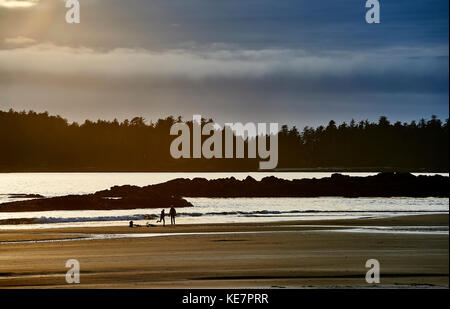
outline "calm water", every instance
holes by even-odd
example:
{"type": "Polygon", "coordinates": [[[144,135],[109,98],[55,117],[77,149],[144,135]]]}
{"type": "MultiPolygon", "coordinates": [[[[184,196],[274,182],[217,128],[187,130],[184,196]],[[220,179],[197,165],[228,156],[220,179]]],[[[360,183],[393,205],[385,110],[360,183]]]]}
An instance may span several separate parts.
{"type": "MultiPolygon", "coordinates": [[[[356,198],[322,197],[320,198],[187,198],[195,207],[178,210],[178,223],[185,223],[246,222],[292,220],[344,218],[386,216],[409,214],[440,213],[449,213],[449,200],[444,198],[356,198]]],[[[39,194],[47,197],[71,194],[82,194],[91,193],[117,185],[129,184],[141,186],[163,182],[177,178],[188,178],[203,177],[209,179],[221,178],[234,176],[239,179],[243,179],[249,175],[258,180],[267,176],[274,176],[287,179],[314,178],[330,177],[331,173],[147,173],[9,173],[0,175],[0,203],[15,200],[10,194],[39,194]]],[[[16,228],[60,226],[77,226],[122,225],[131,220],[135,220],[138,224],[155,223],[157,215],[161,209],[140,209],[136,210],[82,211],[60,211],[17,213],[0,213],[0,220],[22,218],[34,218],[34,225],[7,226],[0,224],[0,228],[16,228]]],[[[372,175],[376,173],[345,173],[346,175],[363,176],[372,175]]]]}

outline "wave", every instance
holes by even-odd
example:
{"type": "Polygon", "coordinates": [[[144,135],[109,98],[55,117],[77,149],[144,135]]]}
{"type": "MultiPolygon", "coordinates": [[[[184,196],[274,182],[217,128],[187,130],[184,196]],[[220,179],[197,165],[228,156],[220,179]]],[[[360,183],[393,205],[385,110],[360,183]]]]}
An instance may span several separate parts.
{"type": "Polygon", "coordinates": [[[228,215],[272,215],[295,214],[321,213],[325,214],[336,213],[334,214],[349,213],[442,213],[445,211],[427,210],[335,210],[331,211],[319,210],[300,210],[282,211],[264,210],[259,211],[252,211],[248,212],[242,211],[218,212],[214,212],[198,213],[199,212],[191,213],[187,213],[181,212],[177,215],[186,216],[205,216],[228,215]]]}
{"type": "Polygon", "coordinates": [[[160,216],[154,215],[150,215],[146,214],[144,215],[134,215],[112,216],[88,217],[71,217],[67,218],[55,217],[42,217],[34,219],[33,223],[57,223],[78,222],[82,222],[105,221],[113,221],[146,220],[154,220],[160,216]]]}
{"type": "MultiPolygon", "coordinates": [[[[445,213],[445,211],[411,210],[366,210],[362,211],[358,210],[331,210],[327,211],[321,210],[291,210],[287,211],[265,210],[261,210],[257,211],[237,211],[207,212],[203,213],[197,212],[179,212],[177,216],[180,217],[227,216],[248,217],[264,217],[291,216],[293,217],[308,214],[325,215],[336,214],[334,215],[357,214],[371,214],[375,213],[380,214],[386,213],[392,214],[397,213],[408,214],[431,213],[445,213]]],[[[156,220],[160,217],[156,214],[136,214],[134,215],[110,216],[84,217],[50,217],[28,218],[23,218],[0,220],[0,224],[32,224],[55,223],[88,222],[96,222],[100,221],[104,222],[113,221],[123,221],[156,220]]]]}

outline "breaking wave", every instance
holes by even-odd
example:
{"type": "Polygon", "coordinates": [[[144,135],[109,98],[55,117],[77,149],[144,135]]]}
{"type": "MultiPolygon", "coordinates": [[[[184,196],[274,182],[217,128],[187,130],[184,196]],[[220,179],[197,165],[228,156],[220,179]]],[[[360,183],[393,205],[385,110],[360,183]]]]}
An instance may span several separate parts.
{"type": "MultiPolygon", "coordinates": [[[[367,210],[363,211],[357,210],[332,210],[328,211],[316,210],[292,210],[286,211],[264,210],[257,211],[233,211],[211,212],[199,213],[201,212],[178,212],[177,217],[227,216],[248,217],[283,217],[287,216],[292,217],[302,216],[310,214],[321,215],[334,215],[357,214],[401,214],[424,213],[442,213],[442,211],[426,211],[417,210],[413,211],[397,210],[367,210]]],[[[50,217],[28,218],[14,219],[14,223],[9,220],[0,220],[0,224],[27,224],[60,223],[83,222],[97,222],[122,221],[157,220],[160,216],[156,214],[137,214],[133,215],[109,216],[83,217],[50,217]]]]}

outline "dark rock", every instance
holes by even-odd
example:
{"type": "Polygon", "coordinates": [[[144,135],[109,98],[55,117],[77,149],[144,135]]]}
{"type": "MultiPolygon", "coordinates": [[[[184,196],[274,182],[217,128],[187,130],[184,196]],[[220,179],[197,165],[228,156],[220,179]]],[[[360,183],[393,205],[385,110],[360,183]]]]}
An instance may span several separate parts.
{"type": "Polygon", "coordinates": [[[187,179],[180,178],[163,183],[143,187],[131,186],[115,186],[110,189],[87,195],[78,195],[33,200],[0,204],[0,212],[11,211],[76,210],[83,209],[92,210],[154,208],[167,208],[172,205],[176,207],[188,207],[193,205],[181,197],[314,197],[327,196],[362,197],[449,197],[449,177],[439,176],[417,176],[407,173],[381,173],[374,176],[362,177],[354,177],[334,174],[330,177],[319,179],[299,179],[291,181],[274,177],[265,177],[260,182],[249,176],[245,180],[241,181],[231,178],[208,180],[203,178],[187,179]]]}

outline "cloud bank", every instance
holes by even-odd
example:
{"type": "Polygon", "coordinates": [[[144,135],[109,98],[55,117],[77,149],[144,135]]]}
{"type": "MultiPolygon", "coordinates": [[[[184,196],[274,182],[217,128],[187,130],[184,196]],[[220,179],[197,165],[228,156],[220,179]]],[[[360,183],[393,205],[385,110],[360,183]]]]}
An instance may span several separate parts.
{"type": "MultiPolygon", "coordinates": [[[[448,51],[445,46],[432,49],[405,48],[401,47],[354,53],[330,52],[313,54],[303,50],[278,49],[254,50],[217,49],[152,51],[143,49],[130,49],[120,48],[105,52],[101,52],[88,48],[75,48],[45,44],[39,44],[31,46],[5,50],[0,50],[0,67],[11,76],[17,75],[34,76],[38,79],[43,76],[55,76],[62,81],[67,78],[83,77],[100,82],[107,77],[128,85],[131,78],[143,83],[147,79],[169,82],[176,81],[180,82],[213,81],[217,84],[221,81],[226,84],[233,80],[255,83],[271,80],[276,85],[279,80],[279,86],[297,88],[306,91],[339,91],[339,87],[343,87],[346,91],[374,91],[402,91],[425,92],[432,91],[443,92],[448,90],[448,51]]],[[[13,38],[8,42],[19,44],[31,41],[26,38],[13,38]]]]}
{"type": "Polygon", "coordinates": [[[191,118],[193,114],[201,114],[221,122],[260,121],[317,125],[330,120],[368,119],[375,120],[382,114],[392,119],[409,120],[436,114],[442,118],[448,118],[448,0],[403,0],[382,2],[382,24],[366,25],[364,1],[232,0],[222,1],[186,0],[94,0],[82,2],[82,23],[75,26],[67,24],[64,19],[66,10],[63,1],[40,0],[38,4],[26,9],[12,9],[0,4],[0,109],[31,109],[60,114],[72,120],[141,116],[153,119],[173,114],[191,118]]]}

